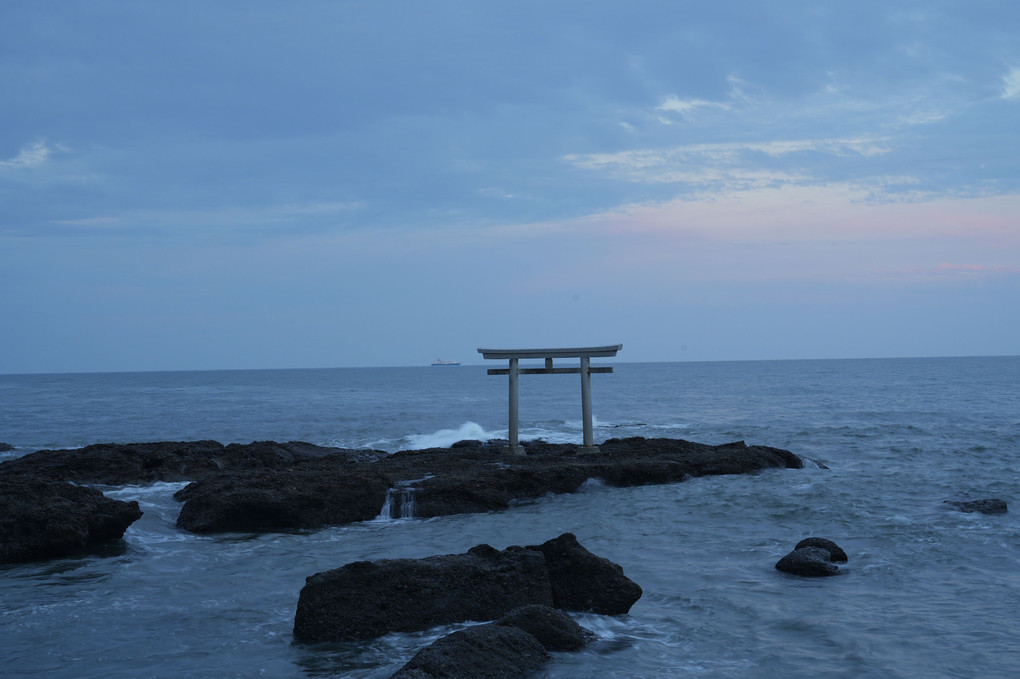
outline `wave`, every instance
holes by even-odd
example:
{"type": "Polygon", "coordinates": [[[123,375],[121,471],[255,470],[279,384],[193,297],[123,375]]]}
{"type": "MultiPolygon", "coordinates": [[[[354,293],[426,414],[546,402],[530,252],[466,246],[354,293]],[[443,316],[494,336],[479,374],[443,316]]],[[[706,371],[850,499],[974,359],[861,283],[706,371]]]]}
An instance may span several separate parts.
{"type": "Polygon", "coordinates": [[[406,449],[416,450],[430,448],[446,448],[459,441],[468,439],[485,441],[506,436],[506,432],[488,432],[480,425],[471,421],[463,423],[458,429],[443,429],[427,434],[415,434],[404,437],[404,444],[406,449]]]}
{"type": "MultiPolygon", "coordinates": [[[[487,430],[476,422],[467,421],[455,429],[442,429],[431,433],[407,435],[396,441],[389,439],[377,441],[371,445],[384,447],[395,444],[401,449],[416,450],[430,448],[446,448],[461,440],[480,440],[505,439],[509,436],[507,430],[487,430]]],[[[579,434],[583,428],[581,420],[552,420],[529,426],[522,426],[519,433],[521,441],[538,439],[555,444],[580,442],[579,434]]],[[[684,430],[692,428],[692,424],[682,423],[650,424],[645,422],[615,422],[603,421],[593,416],[593,427],[599,434],[596,438],[622,436],[628,429],[638,434],[655,430],[684,430]]]]}

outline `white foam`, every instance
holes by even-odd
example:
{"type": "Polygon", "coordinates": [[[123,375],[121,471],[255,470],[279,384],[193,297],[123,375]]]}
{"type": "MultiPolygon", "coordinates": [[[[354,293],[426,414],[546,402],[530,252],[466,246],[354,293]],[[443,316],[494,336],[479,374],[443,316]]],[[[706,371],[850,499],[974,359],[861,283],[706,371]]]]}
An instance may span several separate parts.
{"type": "Polygon", "coordinates": [[[693,424],[687,423],[671,423],[667,424],[663,424],[649,425],[653,429],[676,430],[682,430],[691,429],[693,426],[693,424]]]}
{"type": "Polygon", "coordinates": [[[405,447],[414,450],[429,448],[439,448],[448,447],[459,441],[471,439],[484,441],[500,437],[500,433],[487,432],[479,424],[472,422],[466,422],[457,429],[444,429],[428,434],[408,435],[405,439],[405,447]]]}
{"type": "Polygon", "coordinates": [[[141,500],[153,496],[159,497],[166,496],[171,496],[176,492],[189,485],[190,481],[170,482],[164,482],[158,481],[150,484],[140,485],[129,485],[105,491],[105,495],[116,499],[127,500],[141,500]]]}

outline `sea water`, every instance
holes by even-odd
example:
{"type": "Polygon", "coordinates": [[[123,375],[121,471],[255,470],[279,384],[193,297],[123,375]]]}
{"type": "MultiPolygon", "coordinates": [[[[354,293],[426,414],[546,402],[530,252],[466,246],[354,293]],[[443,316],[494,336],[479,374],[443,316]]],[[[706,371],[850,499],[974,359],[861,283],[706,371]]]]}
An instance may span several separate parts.
{"type": "MultiPolygon", "coordinates": [[[[458,553],[483,542],[498,548],[539,543],[569,530],[592,552],[618,562],[645,593],[626,616],[574,615],[599,638],[581,652],[558,654],[536,677],[995,677],[1020,677],[1020,471],[1020,357],[648,364],[615,363],[615,373],[592,378],[597,438],[663,435],[714,444],[735,441],[783,447],[813,461],[803,469],[695,479],[679,484],[616,489],[592,480],[574,495],[550,495],[500,512],[421,519],[378,520],[323,530],[265,534],[193,535],[176,529],[178,483],[103,489],[110,497],[138,501],[144,513],[119,542],[83,556],[0,568],[0,675],[12,677],[388,677],[422,646],[460,626],[386,636],[367,643],[295,644],[291,631],[299,592],[306,576],[356,560],[458,553]],[[827,537],[842,545],[850,559],[836,578],[803,579],[776,572],[774,563],[808,535],[827,537]],[[1002,516],[947,511],[944,499],[1004,498],[1012,510],[1002,516]]],[[[4,458],[42,448],[75,447],[98,442],[214,439],[225,443],[269,439],[395,450],[506,436],[507,378],[487,376],[482,366],[415,368],[0,376],[0,439],[17,447],[4,458]]],[[[521,436],[557,442],[580,442],[580,380],[562,376],[522,376],[520,387],[521,436]]]]}

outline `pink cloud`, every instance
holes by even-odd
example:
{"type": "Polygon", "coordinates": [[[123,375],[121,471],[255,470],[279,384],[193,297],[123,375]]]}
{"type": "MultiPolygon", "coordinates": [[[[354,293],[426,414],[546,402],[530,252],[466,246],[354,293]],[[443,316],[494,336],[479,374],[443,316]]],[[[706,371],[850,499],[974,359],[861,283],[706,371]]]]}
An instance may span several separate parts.
{"type": "Polygon", "coordinates": [[[952,272],[977,273],[1020,273],[1020,268],[1011,266],[1001,265],[954,264],[946,262],[942,262],[937,267],[939,271],[952,272]]]}

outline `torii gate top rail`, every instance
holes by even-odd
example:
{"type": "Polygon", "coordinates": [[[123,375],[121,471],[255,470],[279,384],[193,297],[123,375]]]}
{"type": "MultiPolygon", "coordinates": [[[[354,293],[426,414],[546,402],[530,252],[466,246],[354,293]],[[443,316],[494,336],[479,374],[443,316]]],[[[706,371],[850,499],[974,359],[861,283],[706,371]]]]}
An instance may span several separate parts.
{"type": "Polygon", "coordinates": [[[528,349],[477,349],[484,359],[509,359],[508,369],[488,369],[487,375],[509,375],[509,423],[508,432],[509,444],[508,451],[513,454],[524,455],[523,448],[519,445],[518,434],[519,425],[518,410],[518,375],[523,374],[565,374],[580,373],[581,380],[583,428],[583,452],[599,452],[593,440],[591,392],[590,375],[594,373],[613,373],[613,367],[590,367],[590,357],[613,357],[622,348],[622,344],[591,347],[528,349]],[[554,358],[580,358],[580,366],[575,368],[553,368],[554,358]],[[519,361],[521,359],[545,359],[545,368],[519,368],[519,361]]]}

